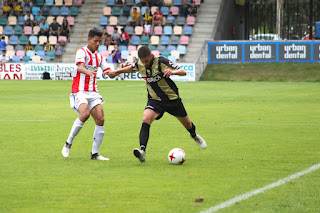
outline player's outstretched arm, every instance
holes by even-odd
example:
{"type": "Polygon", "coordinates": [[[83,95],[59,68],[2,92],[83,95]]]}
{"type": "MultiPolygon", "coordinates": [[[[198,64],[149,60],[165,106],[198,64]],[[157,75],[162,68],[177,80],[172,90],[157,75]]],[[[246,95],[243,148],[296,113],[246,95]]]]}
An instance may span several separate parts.
{"type": "Polygon", "coordinates": [[[187,74],[185,70],[181,68],[180,68],[176,70],[174,70],[168,69],[164,70],[164,77],[167,78],[171,76],[171,75],[175,75],[184,76],[187,74]]]}

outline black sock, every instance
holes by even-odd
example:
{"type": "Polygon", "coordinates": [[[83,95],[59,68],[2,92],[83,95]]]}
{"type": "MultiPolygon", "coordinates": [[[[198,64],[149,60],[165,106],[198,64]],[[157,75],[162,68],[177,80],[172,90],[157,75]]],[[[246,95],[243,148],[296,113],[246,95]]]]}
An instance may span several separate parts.
{"type": "Polygon", "coordinates": [[[150,125],[146,123],[142,123],[142,124],[139,137],[140,143],[140,149],[144,151],[146,150],[147,142],[148,144],[149,135],[150,125]]]}
{"type": "Polygon", "coordinates": [[[197,135],[196,134],[195,132],[196,128],[192,122],[192,126],[191,129],[187,129],[190,133],[190,134],[193,138],[197,135]]]}

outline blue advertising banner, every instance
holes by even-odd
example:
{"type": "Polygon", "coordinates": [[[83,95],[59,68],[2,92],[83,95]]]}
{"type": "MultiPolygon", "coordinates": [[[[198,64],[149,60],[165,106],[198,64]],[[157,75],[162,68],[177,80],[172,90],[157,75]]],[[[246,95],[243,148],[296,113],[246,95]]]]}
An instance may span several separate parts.
{"type": "Polygon", "coordinates": [[[320,62],[320,41],[271,41],[248,41],[240,42],[236,41],[232,42],[226,41],[227,42],[222,41],[218,42],[208,42],[208,63],[212,64],[215,63],[261,63],[284,62],[301,62],[305,63],[320,62]]]}

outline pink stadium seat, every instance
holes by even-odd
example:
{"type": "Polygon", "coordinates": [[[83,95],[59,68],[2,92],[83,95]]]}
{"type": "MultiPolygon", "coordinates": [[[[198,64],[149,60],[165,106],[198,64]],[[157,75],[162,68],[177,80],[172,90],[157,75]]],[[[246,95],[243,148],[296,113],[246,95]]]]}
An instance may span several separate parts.
{"type": "Polygon", "coordinates": [[[107,59],[109,55],[109,52],[106,50],[104,50],[100,52],[102,56],[106,57],[104,58],[107,59]]]}
{"type": "Polygon", "coordinates": [[[132,45],[129,45],[128,48],[129,53],[131,54],[132,51],[136,51],[136,49],[137,51],[136,46],[132,45]]]}
{"type": "Polygon", "coordinates": [[[62,25],[64,17],[63,16],[60,16],[56,17],[57,24],[58,22],[61,26],[62,25]]]}
{"type": "Polygon", "coordinates": [[[112,50],[114,50],[114,45],[109,45],[108,48],[109,55],[110,54],[112,53],[112,50]]]}
{"type": "Polygon", "coordinates": [[[73,26],[75,23],[75,18],[71,16],[68,16],[67,19],[70,26],[73,26]]]}
{"type": "Polygon", "coordinates": [[[114,31],[114,27],[112,26],[107,26],[107,32],[110,36],[114,31]]]}
{"type": "Polygon", "coordinates": [[[188,26],[189,25],[194,25],[195,23],[195,17],[193,16],[188,16],[186,20],[188,26]]]}
{"type": "Polygon", "coordinates": [[[15,51],[13,50],[7,50],[6,54],[7,52],[7,54],[10,58],[11,60],[14,55],[15,55],[15,51]]]}
{"type": "Polygon", "coordinates": [[[16,55],[20,57],[20,59],[24,58],[22,57],[25,56],[25,50],[17,50],[16,55]]]}
{"type": "Polygon", "coordinates": [[[112,11],[111,7],[107,7],[109,6],[103,8],[103,15],[106,16],[110,16],[111,15],[111,11],[112,11]]]}
{"type": "Polygon", "coordinates": [[[199,6],[201,4],[201,0],[193,0],[193,3],[194,1],[196,5],[199,6]]]}
{"type": "Polygon", "coordinates": [[[151,14],[154,14],[155,13],[157,8],[160,8],[157,6],[152,6],[151,9],[151,14]]]}
{"type": "Polygon", "coordinates": [[[183,45],[188,45],[189,41],[189,36],[184,36],[183,34],[180,38],[180,44],[183,45]]]}
{"type": "Polygon", "coordinates": [[[81,6],[82,4],[82,0],[73,0],[73,5],[76,6],[81,6]]]}
{"type": "Polygon", "coordinates": [[[155,56],[159,56],[160,54],[161,53],[157,50],[154,50],[150,52],[155,56]]]}
{"type": "Polygon", "coordinates": [[[155,26],[154,29],[154,35],[162,35],[162,27],[160,26],[155,26]]]}
{"type": "Polygon", "coordinates": [[[33,29],[33,35],[38,35],[39,31],[40,31],[40,27],[38,26],[34,26],[33,29]]]}
{"type": "Polygon", "coordinates": [[[172,15],[177,16],[179,13],[179,8],[175,6],[171,6],[170,8],[170,12],[172,12],[172,15]]]}
{"type": "Polygon", "coordinates": [[[57,36],[51,36],[53,35],[49,36],[49,44],[52,45],[56,45],[57,43],[57,36]]]}
{"type": "Polygon", "coordinates": [[[24,35],[31,35],[32,33],[32,27],[30,26],[25,26],[24,29],[24,35]]]}
{"type": "Polygon", "coordinates": [[[141,26],[136,26],[135,29],[135,35],[142,35],[143,33],[143,27],[141,26]]]}
{"type": "Polygon", "coordinates": [[[64,5],[67,6],[72,6],[72,2],[73,4],[72,0],[64,0],[64,5]]]}
{"type": "Polygon", "coordinates": [[[67,42],[67,37],[65,36],[59,36],[58,41],[62,43],[63,45],[63,43],[66,44],[67,42]]]}

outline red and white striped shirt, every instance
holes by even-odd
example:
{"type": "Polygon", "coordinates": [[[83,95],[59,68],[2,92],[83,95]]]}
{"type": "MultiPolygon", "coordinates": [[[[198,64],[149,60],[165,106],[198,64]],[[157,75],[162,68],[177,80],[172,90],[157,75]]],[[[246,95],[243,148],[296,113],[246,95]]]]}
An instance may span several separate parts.
{"type": "MultiPolygon", "coordinates": [[[[97,52],[93,53],[86,47],[81,48],[77,51],[76,56],[75,62],[77,66],[80,62],[81,63],[85,64],[85,68],[89,70],[94,70],[98,68],[99,67],[104,71],[108,69],[110,69],[107,64],[105,58],[99,53],[97,52]]],[[[76,68],[73,74],[72,94],[81,91],[98,92],[97,87],[96,78],[96,74],[92,77],[89,76],[85,74],[78,72],[76,68]]]]}

